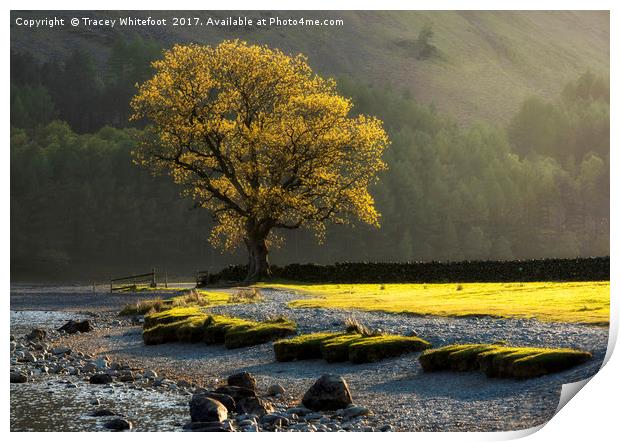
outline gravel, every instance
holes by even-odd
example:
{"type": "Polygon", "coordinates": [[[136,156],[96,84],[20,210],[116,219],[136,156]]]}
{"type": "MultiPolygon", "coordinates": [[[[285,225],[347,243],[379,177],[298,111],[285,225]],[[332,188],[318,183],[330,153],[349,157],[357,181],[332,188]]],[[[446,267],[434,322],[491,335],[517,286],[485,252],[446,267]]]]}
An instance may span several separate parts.
{"type": "Polygon", "coordinates": [[[92,355],[109,355],[112,359],[121,358],[133,366],[154,369],[160,377],[191,382],[204,387],[212,387],[231,374],[243,370],[256,376],[259,391],[265,393],[272,384],[280,384],[287,390],[281,400],[291,406],[297,405],[306,390],[324,373],[339,374],[348,381],[355,404],[371,409],[374,414],[368,417],[359,417],[341,427],[351,424],[351,429],[360,430],[367,426],[374,429],[387,428],[400,431],[489,431],[522,429],[542,424],[552,417],[558,404],[562,384],[586,378],[596,373],[603,360],[607,346],[608,328],[560,323],[543,323],[533,320],[502,320],[487,318],[446,318],[328,309],[290,309],[286,303],[301,296],[278,290],[263,290],[265,303],[213,307],[211,311],[259,320],[283,314],[297,321],[301,333],[342,329],[345,319],[351,315],[369,327],[392,333],[409,334],[414,333],[438,346],[456,342],[490,342],[502,340],[514,345],[573,347],[593,352],[592,360],[572,370],[523,381],[486,378],[482,373],[423,373],[415,354],[368,364],[355,365],[348,363],[329,364],[321,360],[281,363],[275,363],[271,344],[233,350],[200,344],[168,344],[144,347],[141,337],[141,328],[102,311],[120,308],[124,303],[119,299],[94,301],[92,294],[77,290],[52,300],[57,291],[51,295],[42,288],[25,294],[23,290],[11,293],[11,306],[29,309],[84,311],[96,310],[100,312],[94,321],[96,329],[90,333],[61,337],[56,345],[66,345],[92,355]],[[28,300],[17,300],[25,295],[28,300]]]}

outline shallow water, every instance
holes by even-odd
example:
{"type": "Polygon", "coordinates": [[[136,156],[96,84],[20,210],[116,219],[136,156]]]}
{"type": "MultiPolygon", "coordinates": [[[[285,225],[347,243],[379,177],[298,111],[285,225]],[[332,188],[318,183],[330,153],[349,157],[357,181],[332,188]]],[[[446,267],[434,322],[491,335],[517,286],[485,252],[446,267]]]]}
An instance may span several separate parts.
{"type": "MultiPolygon", "coordinates": [[[[176,392],[141,390],[133,389],[131,384],[92,385],[74,376],[35,375],[32,382],[10,385],[10,431],[107,431],[104,427],[105,422],[116,417],[94,417],[89,414],[97,409],[104,408],[119,414],[133,423],[133,431],[180,431],[189,418],[189,396],[176,392]],[[78,388],[69,388],[66,383],[70,380],[78,388]],[[100,405],[92,405],[93,400],[99,398],[100,405]]],[[[11,333],[18,335],[29,332],[32,328],[57,329],[70,319],[79,320],[90,316],[70,312],[56,311],[25,311],[10,311],[11,333]]]]}
{"type": "Polygon", "coordinates": [[[76,382],[77,388],[67,388],[67,384],[59,382],[60,378],[51,376],[24,384],[11,384],[10,395],[10,431],[98,431],[105,430],[104,426],[105,422],[115,417],[93,417],[88,415],[97,409],[104,408],[120,414],[133,423],[133,431],[180,431],[182,427],[189,419],[188,396],[172,393],[134,390],[126,386],[118,387],[91,385],[81,382],[76,382]],[[92,401],[97,397],[102,405],[93,405],[92,401]]]}

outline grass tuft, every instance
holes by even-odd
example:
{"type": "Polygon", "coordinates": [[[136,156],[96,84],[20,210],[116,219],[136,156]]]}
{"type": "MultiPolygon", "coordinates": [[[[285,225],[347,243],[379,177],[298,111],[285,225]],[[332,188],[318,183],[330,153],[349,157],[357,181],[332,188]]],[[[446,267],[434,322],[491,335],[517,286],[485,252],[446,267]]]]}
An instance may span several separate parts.
{"type": "Polygon", "coordinates": [[[417,337],[408,337],[396,335],[386,335],[366,336],[359,333],[314,333],[274,342],[274,349],[277,361],[282,362],[295,360],[324,358],[327,362],[339,362],[350,361],[355,363],[374,362],[385,358],[396,357],[409,352],[421,351],[430,347],[429,343],[417,337]]]}
{"type": "Polygon", "coordinates": [[[512,378],[523,379],[553,373],[571,368],[586,361],[592,357],[591,353],[572,349],[558,348],[512,347],[493,344],[459,344],[426,351],[420,356],[420,363],[426,372],[442,370],[464,371],[479,370],[486,373],[488,377],[512,378]]]}
{"type": "Polygon", "coordinates": [[[322,342],[327,339],[343,335],[344,333],[330,332],[306,334],[287,339],[274,342],[275,357],[278,362],[286,362],[296,360],[318,359],[322,357],[321,346],[322,342]]]}
{"type": "Polygon", "coordinates": [[[394,335],[383,335],[368,337],[352,342],[349,348],[349,360],[354,363],[364,363],[375,362],[387,358],[397,357],[407,353],[421,351],[431,347],[430,343],[420,338],[394,335]]]}

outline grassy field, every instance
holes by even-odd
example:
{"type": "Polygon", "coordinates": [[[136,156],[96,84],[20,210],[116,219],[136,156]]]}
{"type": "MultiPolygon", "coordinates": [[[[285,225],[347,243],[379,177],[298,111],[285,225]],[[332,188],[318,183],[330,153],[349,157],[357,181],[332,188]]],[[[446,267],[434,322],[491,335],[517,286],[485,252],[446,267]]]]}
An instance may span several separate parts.
{"type": "Polygon", "coordinates": [[[309,298],[292,301],[290,306],[298,308],[333,308],[444,316],[480,316],[533,318],[544,321],[583,323],[602,325],[609,324],[610,282],[534,282],[532,283],[475,283],[453,284],[339,284],[314,285],[292,284],[264,284],[269,287],[293,290],[310,295],[309,298]]]}

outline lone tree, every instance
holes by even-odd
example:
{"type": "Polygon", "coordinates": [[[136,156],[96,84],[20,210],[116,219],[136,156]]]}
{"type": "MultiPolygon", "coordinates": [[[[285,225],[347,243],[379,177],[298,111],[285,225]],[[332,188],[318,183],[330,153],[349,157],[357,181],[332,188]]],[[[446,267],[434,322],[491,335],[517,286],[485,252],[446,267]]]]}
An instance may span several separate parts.
{"type": "Polygon", "coordinates": [[[163,59],[153,62],[154,76],[140,86],[131,103],[134,120],[145,118],[152,123],[145,130],[145,136],[133,153],[135,162],[157,174],[166,173],[177,183],[183,186],[183,194],[192,197],[198,206],[210,210],[216,222],[210,237],[212,244],[228,250],[244,242],[249,254],[247,282],[269,276],[268,247],[274,239],[274,229],[311,228],[322,241],[327,223],[350,224],[354,219],[378,227],[379,215],[367,187],[386,166],[380,157],[389,142],[380,120],[365,115],[349,116],[353,103],[337,93],[335,81],[314,75],[303,54],[291,57],[278,50],[234,40],[223,42],[216,47],[197,45],[177,45],[164,53],[163,59]]]}

